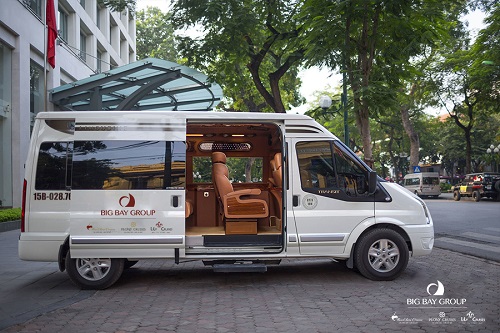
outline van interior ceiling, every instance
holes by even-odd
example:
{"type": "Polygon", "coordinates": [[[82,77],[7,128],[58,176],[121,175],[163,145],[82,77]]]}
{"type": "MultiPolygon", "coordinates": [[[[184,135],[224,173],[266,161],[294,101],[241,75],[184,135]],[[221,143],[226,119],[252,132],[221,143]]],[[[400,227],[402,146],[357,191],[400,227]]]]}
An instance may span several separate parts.
{"type": "Polygon", "coordinates": [[[274,251],[282,249],[283,237],[282,171],[281,166],[283,144],[281,130],[276,124],[246,123],[202,123],[187,123],[186,154],[186,251],[191,253],[206,252],[206,248],[251,247],[274,251]]]}

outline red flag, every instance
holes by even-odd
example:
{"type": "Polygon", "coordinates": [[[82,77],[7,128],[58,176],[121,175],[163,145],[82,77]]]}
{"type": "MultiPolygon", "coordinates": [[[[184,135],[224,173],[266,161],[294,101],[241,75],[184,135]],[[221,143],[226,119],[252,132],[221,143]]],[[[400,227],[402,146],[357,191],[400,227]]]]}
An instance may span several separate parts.
{"type": "Polygon", "coordinates": [[[56,15],[55,16],[54,0],[46,0],[46,22],[48,30],[47,39],[47,52],[46,56],[48,62],[53,69],[55,66],[55,55],[57,34],[56,15]]]}

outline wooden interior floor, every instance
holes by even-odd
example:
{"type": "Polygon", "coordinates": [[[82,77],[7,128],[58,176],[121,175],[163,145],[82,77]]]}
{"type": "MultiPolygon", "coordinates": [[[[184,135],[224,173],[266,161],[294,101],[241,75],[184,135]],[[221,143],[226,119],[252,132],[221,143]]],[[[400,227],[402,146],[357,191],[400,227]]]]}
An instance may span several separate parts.
{"type": "MultiPolygon", "coordinates": [[[[186,236],[207,235],[225,235],[225,230],[223,226],[218,226],[220,227],[190,227],[186,228],[186,236]]],[[[281,234],[281,231],[276,227],[259,227],[258,230],[258,235],[263,234],[281,234]]]]}

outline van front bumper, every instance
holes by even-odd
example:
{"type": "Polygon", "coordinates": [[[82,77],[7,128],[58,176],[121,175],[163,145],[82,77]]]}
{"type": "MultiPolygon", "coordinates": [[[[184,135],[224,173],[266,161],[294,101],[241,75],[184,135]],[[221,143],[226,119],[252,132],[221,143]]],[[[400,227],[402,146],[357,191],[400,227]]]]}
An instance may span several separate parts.
{"type": "Polygon", "coordinates": [[[412,256],[421,256],[430,254],[432,251],[434,243],[434,229],[432,224],[428,225],[408,225],[403,227],[410,239],[412,247],[412,256]]]}

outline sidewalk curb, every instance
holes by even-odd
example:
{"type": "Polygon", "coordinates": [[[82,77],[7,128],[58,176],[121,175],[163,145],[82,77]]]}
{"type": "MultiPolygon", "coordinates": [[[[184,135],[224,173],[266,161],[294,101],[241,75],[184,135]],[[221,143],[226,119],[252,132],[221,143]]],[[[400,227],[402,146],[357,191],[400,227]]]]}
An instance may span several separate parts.
{"type": "Polygon", "coordinates": [[[13,230],[20,229],[21,225],[21,221],[19,220],[15,220],[17,221],[1,222],[0,225],[0,232],[4,232],[13,230]]]}

